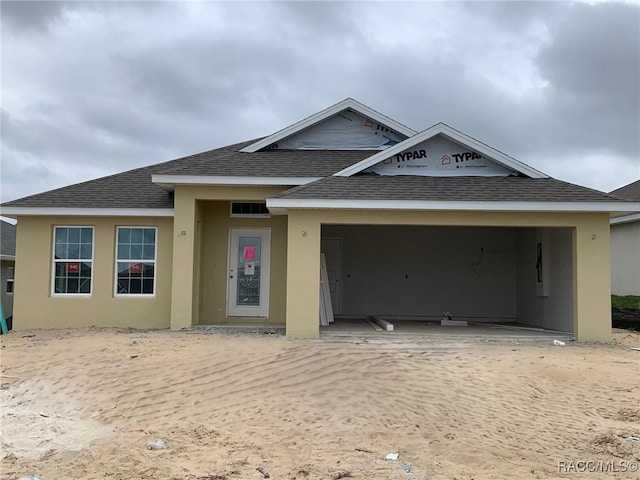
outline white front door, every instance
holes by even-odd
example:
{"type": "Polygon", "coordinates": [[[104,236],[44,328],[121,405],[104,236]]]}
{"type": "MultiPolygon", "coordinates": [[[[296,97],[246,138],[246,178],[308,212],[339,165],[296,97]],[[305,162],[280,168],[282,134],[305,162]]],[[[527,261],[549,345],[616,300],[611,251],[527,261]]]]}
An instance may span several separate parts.
{"type": "Polygon", "coordinates": [[[227,313],[229,317],[268,317],[269,311],[270,246],[270,228],[251,229],[233,228],[230,231],[227,300],[227,313]]]}

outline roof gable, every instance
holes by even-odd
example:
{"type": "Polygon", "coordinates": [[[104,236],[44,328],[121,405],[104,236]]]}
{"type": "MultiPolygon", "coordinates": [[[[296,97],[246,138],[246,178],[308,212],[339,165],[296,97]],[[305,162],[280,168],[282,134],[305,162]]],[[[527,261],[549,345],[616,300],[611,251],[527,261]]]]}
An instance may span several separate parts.
{"type": "Polygon", "coordinates": [[[533,178],[549,178],[547,175],[447,125],[443,123],[439,123],[408,139],[334,174],[336,176],[350,176],[368,169],[383,175],[457,176],[503,176],[520,174],[533,178]]]}
{"type": "Polygon", "coordinates": [[[240,150],[241,152],[252,153],[266,148],[287,149],[366,150],[378,150],[386,148],[416,134],[417,132],[362,104],[350,97],[340,102],[256,142],[240,150]]]}

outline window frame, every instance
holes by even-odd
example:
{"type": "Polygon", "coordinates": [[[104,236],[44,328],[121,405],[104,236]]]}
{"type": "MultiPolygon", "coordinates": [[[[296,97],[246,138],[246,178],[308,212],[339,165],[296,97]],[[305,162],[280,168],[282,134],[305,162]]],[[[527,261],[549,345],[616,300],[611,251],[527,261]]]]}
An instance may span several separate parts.
{"type": "Polygon", "coordinates": [[[15,268],[14,266],[12,267],[7,267],[7,275],[5,287],[5,294],[8,295],[13,295],[15,291],[15,268]],[[11,285],[11,291],[9,291],[9,285],[11,285]]]}
{"type": "Polygon", "coordinates": [[[271,215],[267,208],[267,213],[255,213],[257,214],[249,213],[234,213],[233,208],[235,204],[248,204],[246,205],[255,204],[262,205],[266,208],[266,202],[256,201],[231,201],[229,206],[230,218],[271,218],[271,215]]]}
{"type": "Polygon", "coordinates": [[[53,228],[52,244],[51,279],[51,297],[89,297],[93,296],[94,277],[95,249],[95,226],[89,225],[54,225],[53,228]],[[63,259],[56,259],[56,231],[61,228],[74,229],[89,229],[92,231],[91,246],[91,260],[82,258],[76,259],[71,259],[67,258],[63,259]],[[90,288],[88,293],[76,292],[78,293],[60,292],[56,292],[56,267],[57,263],[70,263],[72,262],[76,263],[90,262],[91,267],[90,288]]]}
{"type": "Polygon", "coordinates": [[[123,298],[148,298],[155,297],[157,289],[157,273],[158,241],[158,227],[151,225],[117,225],[115,230],[114,249],[114,280],[113,293],[114,297],[123,298]],[[154,255],[153,260],[145,259],[118,259],[118,253],[119,241],[118,241],[120,229],[151,229],[155,231],[154,242],[154,255]],[[153,281],[153,293],[120,293],[118,290],[118,267],[119,263],[153,263],[154,272],[153,281]]]}

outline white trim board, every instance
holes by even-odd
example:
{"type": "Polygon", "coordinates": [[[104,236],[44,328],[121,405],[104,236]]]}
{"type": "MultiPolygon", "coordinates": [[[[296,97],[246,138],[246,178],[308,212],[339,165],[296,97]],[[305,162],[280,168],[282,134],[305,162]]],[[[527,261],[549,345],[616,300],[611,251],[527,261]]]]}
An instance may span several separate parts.
{"type": "Polygon", "coordinates": [[[612,218],[610,221],[610,225],[614,225],[633,222],[640,221],[640,213],[633,213],[635,214],[626,215],[618,217],[612,218]]]}
{"type": "Polygon", "coordinates": [[[152,182],[161,186],[167,190],[172,191],[175,185],[187,185],[236,186],[294,186],[305,185],[324,178],[325,177],[270,177],[226,176],[209,176],[187,175],[152,175],[152,182]]]}
{"type": "Polygon", "coordinates": [[[397,144],[367,158],[336,173],[333,176],[349,177],[381,162],[418,144],[436,136],[441,135],[450,140],[476,151],[500,164],[517,171],[531,178],[549,178],[549,176],[469,136],[443,123],[439,123],[397,144]]]}
{"type": "Polygon", "coordinates": [[[273,198],[266,201],[270,211],[275,214],[282,214],[287,209],[347,209],[370,210],[403,210],[474,211],[559,212],[630,212],[630,206],[634,210],[640,210],[640,203],[632,206],[625,202],[508,202],[486,201],[431,201],[409,200],[344,200],[322,199],[299,199],[273,198]]]}
{"type": "Polygon", "coordinates": [[[174,217],[174,209],[155,209],[151,208],[141,209],[117,208],[79,208],[57,207],[12,207],[1,207],[0,211],[2,215],[11,217],[18,216],[88,216],[86,217],[99,216],[134,217],[174,217]]]}
{"type": "Polygon", "coordinates": [[[239,150],[240,152],[253,153],[274,143],[282,139],[304,130],[328,118],[345,110],[350,109],[359,113],[408,137],[414,136],[417,132],[411,129],[351,98],[346,99],[315,114],[293,124],[275,133],[239,150]]]}

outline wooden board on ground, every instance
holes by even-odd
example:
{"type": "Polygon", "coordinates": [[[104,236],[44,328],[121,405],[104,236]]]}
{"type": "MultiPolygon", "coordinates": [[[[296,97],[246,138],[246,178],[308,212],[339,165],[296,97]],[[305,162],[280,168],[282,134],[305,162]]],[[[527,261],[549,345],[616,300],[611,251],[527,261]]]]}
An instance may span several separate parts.
{"type": "Polygon", "coordinates": [[[372,316],[371,319],[386,331],[394,331],[394,325],[381,317],[377,316],[372,316]]]}
{"type": "Polygon", "coordinates": [[[321,253],[320,285],[320,326],[327,326],[334,321],[333,307],[332,306],[326,262],[325,254],[321,253]]]}

